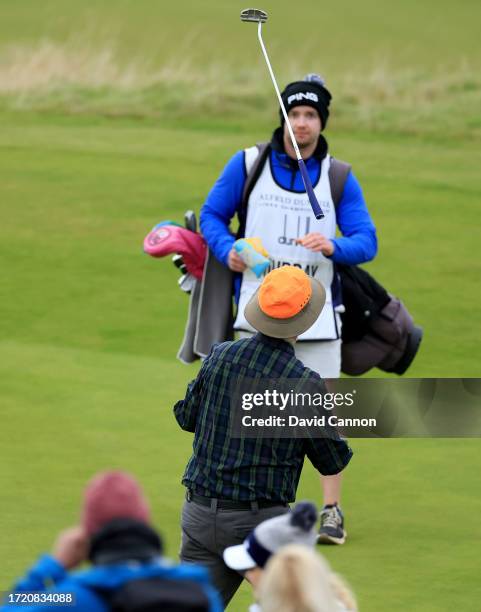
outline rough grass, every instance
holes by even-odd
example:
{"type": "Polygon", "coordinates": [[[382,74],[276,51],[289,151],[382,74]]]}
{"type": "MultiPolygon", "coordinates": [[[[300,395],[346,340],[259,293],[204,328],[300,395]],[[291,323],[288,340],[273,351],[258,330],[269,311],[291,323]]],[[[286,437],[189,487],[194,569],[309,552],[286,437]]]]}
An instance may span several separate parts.
{"type": "MultiPolygon", "coordinates": [[[[120,60],[114,44],[98,47],[74,39],[61,44],[45,38],[33,46],[15,45],[5,48],[0,58],[0,98],[7,109],[51,111],[73,114],[98,114],[110,116],[163,117],[185,117],[200,114],[206,118],[222,115],[227,118],[239,115],[246,117],[255,114],[256,120],[271,117],[274,95],[264,64],[258,63],[249,69],[213,61],[202,69],[187,51],[190,43],[186,42],[181,59],[171,58],[157,67],[134,56],[124,63],[120,60]]],[[[332,122],[338,129],[359,128],[426,134],[442,130],[458,136],[478,137],[481,133],[481,120],[478,113],[481,102],[481,79],[479,71],[466,60],[455,66],[444,65],[429,73],[421,67],[406,69],[395,68],[386,61],[372,66],[364,73],[347,72],[333,82],[332,87],[336,100],[332,122]]],[[[302,68],[291,61],[290,74],[302,74],[302,68]]]]}

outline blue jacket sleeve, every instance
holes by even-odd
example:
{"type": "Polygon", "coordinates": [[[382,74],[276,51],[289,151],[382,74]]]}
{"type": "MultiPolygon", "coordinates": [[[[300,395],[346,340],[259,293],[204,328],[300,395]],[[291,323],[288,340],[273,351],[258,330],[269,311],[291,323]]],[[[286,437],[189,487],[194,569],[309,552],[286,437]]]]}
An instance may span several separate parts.
{"type": "Polygon", "coordinates": [[[336,211],[337,221],[342,236],[334,239],[335,250],[331,258],[334,262],[349,265],[357,265],[368,261],[374,258],[377,252],[377,243],[376,230],[368,211],[359,182],[350,171],[345,184],[343,194],[336,211]]]}
{"type": "Polygon", "coordinates": [[[67,573],[63,566],[52,556],[45,554],[39,558],[37,562],[29,569],[25,576],[18,580],[13,587],[13,592],[37,591],[41,591],[45,590],[47,582],[52,583],[58,583],[66,578],[67,573]]]}
{"type": "Polygon", "coordinates": [[[229,253],[235,240],[234,234],[229,230],[230,223],[241,203],[243,190],[246,178],[244,156],[244,151],[238,151],[229,161],[209,194],[200,212],[200,227],[204,238],[218,260],[226,265],[229,253]]]}
{"type": "MultiPolygon", "coordinates": [[[[12,595],[27,592],[58,593],[71,594],[75,604],[67,606],[70,611],[90,610],[88,612],[106,612],[107,609],[102,600],[94,593],[76,584],[74,580],[70,579],[65,569],[56,559],[49,555],[43,555],[33,566],[22,579],[17,582],[8,593],[12,595]]],[[[8,594],[4,606],[0,600],[0,612],[9,612],[20,609],[24,612],[58,612],[62,606],[58,603],[46,604],[34,604],[30,605],[8,604],[8,594]]]]}

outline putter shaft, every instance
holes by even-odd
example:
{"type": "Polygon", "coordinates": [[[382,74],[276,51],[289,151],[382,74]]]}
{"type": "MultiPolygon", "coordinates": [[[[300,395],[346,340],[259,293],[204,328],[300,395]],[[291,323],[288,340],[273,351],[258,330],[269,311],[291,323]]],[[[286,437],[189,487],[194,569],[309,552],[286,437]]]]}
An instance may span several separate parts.
{"type": "Polygon", "coordinates": [[[314,214],[317,219],[322,219],[324,215],[315,195],[309,176],[307,169],[303,160],[288,117],[272,68],[262,37],[262,23],[267,20],[267,13],[259,9],[246,9],[241,12],[241,20],[248,22],[258,22],[258,39],[270,74],[284,119],[286,123],[291,141],[295,152],[303,182],[314,214]]]}

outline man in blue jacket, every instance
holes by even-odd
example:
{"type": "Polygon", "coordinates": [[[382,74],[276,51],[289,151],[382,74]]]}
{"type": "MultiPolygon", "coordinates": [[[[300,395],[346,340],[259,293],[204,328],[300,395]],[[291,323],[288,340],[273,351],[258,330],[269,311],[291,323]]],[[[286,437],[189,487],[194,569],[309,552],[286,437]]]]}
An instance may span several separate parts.
{"type": "Polygon", "coordinates": [[[147,502],[137,482],[126,473],[113,471],[100,474],[90,482],[86,490],[81,524],[60,533],[51,555],[43,555],[23,577],[5,595],[4,602],[0,602],[0,612],[21,609],[25,611],[57,612],[61,608],[85,612],[107,612],[112,609],[125,612],[158,609],[188,611],[220,612],[223,608],[218,595],[211,585],[206,569],[192,565],[173,565],[161,557],[162,547],[161,540],[150,524],[150,513],[147,502]],[[88,559],[92,564],[91,568],[74,573],[70,571],[88,559]]]}
{"type": "MultiPolygon", "coordinates": [[[[321,221],[314,218],[303,184],[296,157],[282,113],[281,126],[274,131],[268,157],[249,196],[245,213],[242,204],[246,179],[258,153],[257,146],[238,152],[230,159],[202,207],[200,221],[202,233],[215,257],[235,273],[235,297],[238,305],[234,328],[242,338],[255,332],[244,317],[245,306],[261,282],[246,266],[233,247],[237,237],[258,237],[269,254],[272,269],[287,264],[299,267],[322,283],[326,291],[326,306],[313,326],[299,337],[295,349],[296,355],[306,366],[319,373],[323,378],[334,379],[340,377],[341,361],[341,325],[342,299],[334,264],[356,265],[373,259],[377,251],[376,231],[366,206],[360,185],[352,171],[348,171],[338,202],[334,202],[330,177],[331,166],[335,163],[329,154],[327,142],[321,133],[327,124],[331,95],[318,75],[310,74],[304,80],[290,83],[281,94],[291,125],[317,197],[325,216],[321,221]],[[230,229],[230,222],[237,213],[240,219],[241,232],[236,237],[230,229]],[[336,238],[336,227],[342,235],[336,238]]],[[[341,474],[322,478],[325,504],[321,516],[320,542],[343,544],[346,536],[340,505],[341,474]]]]}

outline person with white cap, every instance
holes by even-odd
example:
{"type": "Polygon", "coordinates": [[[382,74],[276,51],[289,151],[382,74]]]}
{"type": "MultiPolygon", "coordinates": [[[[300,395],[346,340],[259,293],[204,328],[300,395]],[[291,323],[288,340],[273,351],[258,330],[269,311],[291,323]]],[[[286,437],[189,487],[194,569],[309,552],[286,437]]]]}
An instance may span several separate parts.
{"type": "Polygon", "coordinates": [[[264,437],[240,439],[234,436],[229,426],[233,405],[229,382],[244,378],[259,379],[300,379],[312,381],[324,392],[326,387],[318,374],[306,367],[294,356],[295,339],[314,323],[323,309],[326,293],[321,283],[295,266],[283,266],[268,274],[245,308],[245,316],[258,333],[252,337],[215,345],[205,360],[195,380],[189,384],[185,398],[174,405],[174,414],[181,428],[194,434],[193,453],[186,467],[182,482],[188,488],[182,514],[182,528],[181,561],[202,564],[209,569],[214,583],[227,605],[240,585],[243,576],[224,565],[223,550],[242,541],[259,523],[288,511],[288,504],[294,501],[305,456],[321,474],[338,474],[351,460],[352,452],[345,440],[338,436],[319,438],[278,437],[270,439],[264,437]]]}
{"type": "Polygon", "coordinates": [[[223,555],[226,565],[232,569],[244,574],[245,578],[251,583],[258,602],[250,607],[250,612],[294,612],[301,610],[308,612],[357,612],[357,607],[353,596],[342,578],[334,574],[326,561],[313,551],[317,538],[316,530],[317,514],[316,506],[310,502],[305,501],[297,503],[292,512],[263,522],[252,531],[242,544],[227,548],[223,555]]]}
{"type": "Polygon", "coordinates": [[[255,589],[259,583],[263,570],[270,558],[284,546],[294,543],[312,548],[316,544],[317,536],[315,528],[317,520],[317,510],[315,505],[309,502],[299,502],[291,512],[265,521],[259,524],[240,545],[229,547],[223,553],[224,561],[228,567],[236,571],[243,573],[255,589]]]}

